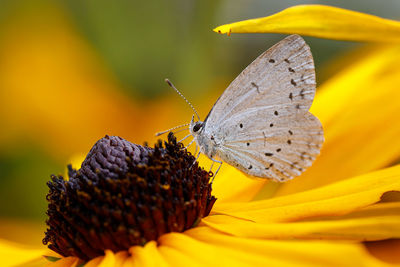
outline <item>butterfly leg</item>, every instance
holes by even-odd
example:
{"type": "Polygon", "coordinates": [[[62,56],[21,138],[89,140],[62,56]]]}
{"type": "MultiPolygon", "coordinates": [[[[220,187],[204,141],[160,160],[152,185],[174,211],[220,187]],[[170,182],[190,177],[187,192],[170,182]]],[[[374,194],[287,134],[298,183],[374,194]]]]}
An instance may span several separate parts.
{"type": "Polygon", "coordinates": [[[192,164],[189,169],[191,169],[194,165],[198,159],[201,153],[201,151],[199,151],[199,152],[192,164]]]}
{"type": "Polygon", "coordinates": [[[193,139],[186,147],[185,145],[185,149],[186,149],[196,140],[193,139]]]}
{"type": "MultiPolygon", "coordinates": [[[[215,163],[213,162],[219,163],[219,165],[214,175],[213,176],[211,183],[213,183],[214,179],[216,176],[221,167],[223,162],[221,161],[219,161],[213,158],[210,159],[213,161],[212,165],[213,164],[215,163]]],[[[213,165],[211,167],[212,168],[213,165]]]]}
{"type": "Polygon", "coordinates": [[[190,134],[187,135],[178,141],[178,143],[180,143],[184,141],[186,139],[192,135],[190,134]]]}

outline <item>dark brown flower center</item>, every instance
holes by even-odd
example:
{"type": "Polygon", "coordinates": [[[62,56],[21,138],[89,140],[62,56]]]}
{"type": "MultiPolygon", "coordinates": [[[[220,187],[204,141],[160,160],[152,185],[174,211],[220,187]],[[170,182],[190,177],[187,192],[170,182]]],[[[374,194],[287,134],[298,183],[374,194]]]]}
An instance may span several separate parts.
{"type": "Polygon", "coordinates": [[[183,148],[182,144],[176,142],[176,138],[170,133],[167,142],[156,144],[154,148],[133,144],[119,137],[107,136],[99,140],[92,148],[79,170],[74,170],[69,165],[69,180],[65,179],[61,176],[51,176],[51,180],[47,183],[50,189],[47,198],[49,203],[47,213],[49,217],[47,221],[48,228],[43,243],[51,249],[64,256],[77,256],[85,261],[103,254],[105,249],[116,251],[125,250],[134,245],[142,245],[151,240],[155,240],[164,233],[173,232],[181,232],[193,227],[203,217],[208,215],[216,199],[211,193],[210,173],[199,167],[193,156],[183,148]]]}

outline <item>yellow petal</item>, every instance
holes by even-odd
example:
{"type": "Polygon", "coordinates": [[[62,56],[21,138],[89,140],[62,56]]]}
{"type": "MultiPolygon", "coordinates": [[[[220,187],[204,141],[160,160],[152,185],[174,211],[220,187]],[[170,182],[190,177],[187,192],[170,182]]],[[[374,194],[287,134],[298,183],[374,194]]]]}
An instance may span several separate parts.
{"type": "Polygon", "coordinates": [[[99,256],[101,257],[97,257],[91,260],[87,263],[85,265],[86,267],[90,266],[88,267],[95,267],[99,265],[103,262],[104,256],[99,256]]]}
{"type": "Polygon", "coordinates": [[[196,248],[195,250],[188,251],[192,257],[197,257],[201,259],[207,258],[213,258],[214,266],[229,266],[223,262],[227,259],[234,259],[236,263],[231,263],[235,266],[239,265],[243,262],[251,266],[371,266],[380,265],[381,263],[366,252],[362,245],[354,243],[327,242],[319,241],[282,241],[258,239],[244,238],[226,235],[206,227],[197,227],[186,232],[187,236],[182,236],[171,238],[170,246],[186,251],[191,247],[196,248]]]}
{"type": "Polygon", "coordinates": [[[298,5],[286,9],[280,12],[266,17],[237,22],[220,26],[214,29],[214,31],[222,34],[241,33],[285,33],[290,34],[294,33],[322,38],[344,40],[364,41],[385,42],[400,42],[400,22],[358,12],[330,6],[320,5],[298,5]]]}
{"type": "Polygon", "coordinates": [[[154,267],[158,266],[163,267],[168,265],[162,256],[159,252],[157,246],[157,242],[153,241],[149,241],[144,247],[139,246],[135,246],[129,249],[129,252],[133,255],[131,256],[132,262],[132,266],[154,266],[154,267]]]}
{"type": "Polygon", "coordinates": [[[345,180],[315,189],[295,194],[264,200],[256,201],[245,203],[215,204],[214,208],[214,212],[243,218],[257,222],[280,222],[300,220],[306,218],[320,216],[339,215],[346,214],[357,209],[361,208],[379,201],[383,193],[390,191],[400,191],[400,165],[397,166],[345,180]]]}
{"type": "Polygon", "coordinates": [[[208,216],[201,221],[211,227],[225,233],[242,237],[248,237],[274,239],[328,239],[347,240],[364,241],[379,240],[393,238],[400,238],[400,203],[384,203],[369,207],[361,211],[350,214],[346,216],[337,216],[316,220],[299,222],[281,223],[268,223],[262,224],[224,215],[220,215],[208,216]]]}
{"type": "Polygon", "coordinates": [[[46,265],[46,267],[75,267],[79,265],[80,261],[78,258],[74,257],[65,257],[53,262],[48,262],[46,265]]]}
{"type": "Polygon", "coordinates": [[[317,94],[311,110],[321,121],[324,127],[326,141],[322,148],[321,154],[314,163],[304,174],[280,186],[277,195],[284,195],[302,191],[313,188],[346,178],[382,168],[396,161],[400,156],[400,141],[398,137],[400,133],[400,125],[397,120],[400,115],[400,91],[397,86],[400,82],[400,70],[397,65],[400,60],[400,46],[382,46],[372,50],[357,61],[321,86],[317,94]]]}
{"type": "MultiPolygon", "coordinates": [[[[197,263],[197,265],[206,266],[217,266],[221,267],[242,266],[264,266],[268,265],[275,266],[304,266],[299,263],[295,265],[282,259],[269,258],[264,255],[236,249],[228,249],[223,245],[219,245],[209,244],[209,242],[202,242],[186,235],[177,233],[171,233],[160,238],[160,249],[167,249],[170,251],[179,251],[180,255],[184,255],[197,263]]],[[[185,266],[191,266],[190,264],[185,266]]]]}
{"type": "Polygon", "coordinates": [[[197,267],[204,266],[198,261],[181,251],[172,247],[161,245],[160,247],[159,245],[159,250],[160,254],[162,254],[165,259],[170,266],[185,267],[190,266],[197,267]]]}
{"type": "Polygon", "coordinates": [[[46,249],[34,249],[17,244],[4,240],[0,240],[0,253],[1,265],[6,266],[24,266],[29,263],[31,264],[40,262],[45,263],[48,261],[41,255],[45,255],[46,249]]]}
{"type": "Polygon", "coordinates": [[[267,181],[264,179],[252,179],[247,176],[240,171],[233,167],[227,164],[223,164],[220,171],[216,177],[212,185],[213,189],[212,194],[216,196],[218,203],[240,202],[251,201],[255,196],[265,184],[267,181]]]}

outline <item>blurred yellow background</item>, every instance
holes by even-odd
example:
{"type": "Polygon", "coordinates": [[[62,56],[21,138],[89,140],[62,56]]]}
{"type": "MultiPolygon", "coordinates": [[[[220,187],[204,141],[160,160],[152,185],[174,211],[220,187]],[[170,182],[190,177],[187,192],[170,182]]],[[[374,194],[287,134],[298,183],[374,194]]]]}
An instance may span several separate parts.
{"type": "MultiPolygon", "coordinates": [[[[387,18],[397,19],[400,3],[396,0],[387,0],[384,5],[378,1],[315,1],[211,0],[197,1],[185,0],[165,1],[161,0],[145,1],[80,1],[76,0],[64,1],[4,1],[0,2],[0,236],[18,241],[29,239],[29,232],[20,231],[18,236],[10,229],[18,225],[29,229],[32,224],[44,230],[47,186],[50,174],[63,174],[67,163],[76,155],[86,154],[94,143],[105,135],[117,135],[136,143],[155,142],[154,133],[190,120],[192,113],[189,107],[165,84],[164,79],[169,78],[197,108],[202,118],[206,116],[213,103],[235,76],[261,53],[284,36],[274,34],[244,34],[227,37],[211,32],[215,26],[235,21],[269,15],[295,4],[316,3],[331,5],[369,13],[387,18]]],[[[316,62],[318,83],[321,83],[344,64],[336,59],[361,45],[355,43],[309,38],[305,38],[311,47],[316,62]]]]}

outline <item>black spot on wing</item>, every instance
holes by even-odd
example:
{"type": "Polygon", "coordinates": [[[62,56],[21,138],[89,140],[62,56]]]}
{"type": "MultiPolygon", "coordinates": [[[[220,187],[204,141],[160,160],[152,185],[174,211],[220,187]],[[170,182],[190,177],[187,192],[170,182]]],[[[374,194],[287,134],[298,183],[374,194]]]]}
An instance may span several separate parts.
{"type": "Polygon", "coordinates": [[[298,95],[300,95],[303,100],[305,96],[304,93],[305,90],[303,89],[301,89],[300,94],[298,95]]]}
{"type": "Polygon", "coordinates": [[[272,166],[273,168],[273,163],[270,163],[268,167],[265,167],[265,170],[269,170],[272,166]]]}
{"type": "Polygon", "coordinates": [[[260,93],[259,88],[259,86],[253,82],[251,82],[251,85],[256,88],[257,92],[260,93]]]}

